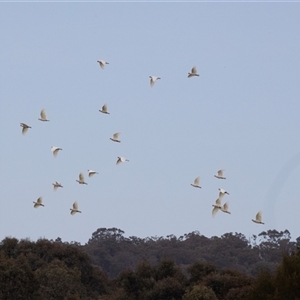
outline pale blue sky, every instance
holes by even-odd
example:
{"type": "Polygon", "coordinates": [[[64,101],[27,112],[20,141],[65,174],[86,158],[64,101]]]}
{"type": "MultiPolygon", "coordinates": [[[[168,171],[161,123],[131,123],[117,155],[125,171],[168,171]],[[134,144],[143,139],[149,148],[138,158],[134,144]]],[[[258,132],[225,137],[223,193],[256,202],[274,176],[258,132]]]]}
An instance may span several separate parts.
{"type": "Polygon", "coordinates": [[[1,181],[0,240],[7,236],[35,239],[42,237],[85,243],[96,229],[102,227],[116,227],[124,230],[126,236],[165,236],[172,233],[178,236],[196,230],[208,237],[229,232],[241,232],[248,237],[267,229],[290,230],[293,240],[300,235],[299,222],[300,199],[299,195],[300,159],[299,121],[300,107],[299,71],[300,35],[299,4],[295,3],[23,3],[0,3],[0,33],[1,37],[0,58],[1,181]],[[218,194],[218,187],[229,190],[222,203],[229,201],[231,216],[220,212],[213,219],[210,212],[218,194]],[[74,201],[78,201],[82,213],[71,217],[69,209],[74,201]],[[259,210],[263,211],[264,225],[254,224],[251,220],[259,210]],[[187,79],[187,74],[195,64],[201,77],[187,79]],[[85,173],[88,186],[81,186],[76,181],[80,171],[85,173]],[[45,207],[34,209],[31,203],[43,195],[45,207]],[[46,110],[50,122],[45,123],[38,121],[41,108],[46,110]],[[218,169],[225,169],[226,180],[219,180],[213,177],[218,169]],[[54,159],[50,150],[51,146],[59,146],[64,150],[54,159]],[[20,121],[33,127],[23,137],[21,133],[20,121]],[[190,185],[197,176],[201,177],[201,189],[193,189],[190,185]],[[149,74],[161,77],[152,89],[149,84],[149,74]],[[117,155],[127,157],[130,162],[115,166],[117,155]],[[116,132],[120,132],[121,143],[113,143],[108,139],[116,132]],[[64,188],[54,192],[51,185],[56,180],[62,183],[64,188]],[[104,115],[98,111],[106,102],[111,115],[104,115]],[[109,63],[103,71],[96,62],[101,58],[109,63]],[[100,174],[88,179],[87,169],[97,170],[100,174]]]}

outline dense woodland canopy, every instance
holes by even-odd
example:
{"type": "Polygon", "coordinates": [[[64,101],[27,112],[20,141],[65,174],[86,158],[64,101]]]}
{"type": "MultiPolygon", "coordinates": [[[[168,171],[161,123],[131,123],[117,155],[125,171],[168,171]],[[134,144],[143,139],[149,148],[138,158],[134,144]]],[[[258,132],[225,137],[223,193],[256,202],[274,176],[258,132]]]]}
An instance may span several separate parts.
{"type": "Polygon", "coordinates": [[[222,299],[227,300],[246,299],[279,300],[300,299],[300,236],[295,242],[291,241],[289,231],[269,230],[247,240],[244,235],[237,233],[228,233],[221,236],[208,238],[195,231],[178,238],[175,236],[142,238],[134,237],[125,238],[122,230],[115,228],[99,228],[85,245],[74,242],[70,243],[64,242],[58,237],[55,241],[43,239],[33,242],[27,239],[20,240],[8,237],[0,243],[0,299],[110,299],[114,300],[131,299],[171,299],[195,300],[200,299],[222,299]]]}

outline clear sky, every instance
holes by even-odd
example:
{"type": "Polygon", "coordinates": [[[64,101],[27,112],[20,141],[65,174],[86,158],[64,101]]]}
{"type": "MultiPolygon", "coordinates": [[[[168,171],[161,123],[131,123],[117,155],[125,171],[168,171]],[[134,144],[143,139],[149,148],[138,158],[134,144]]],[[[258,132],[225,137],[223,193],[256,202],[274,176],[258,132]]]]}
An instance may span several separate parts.
{"type": "Polygon", "coordinates": [[[125,236],[151,237],[173,234],[177,236],[197,230],[205,236],[218,236],[230,232],[243,233],[246,237],[271,229],[290,231],[293,240],[300,236],[299,215],[300,142],[299,135],[300,96],[299,79],[300,64],[299,3],[34,3],[0,3],[0,81],[1,185],[0,240],[8,236],[35,240],[42,237],[49,239],[60,237],[65,241],[87,242],[95,230],[102,227],[116,227],[125,231],[125,236]],[[223,202],[229,201],[231,216],[220,212],[212,219],[212,205],[218,197],[218,188],[225,188],[231,194],[224,197],[223,202]],[[259,210],[263,211],[264,225],[255,224],[251,220],[259,210]],[[70,207],[77,200],[82,214],[70,215],[70,207]],[[80,185],[76,182],[79,172],[84,172],[88,185],[80,185]],[[197,66],[200,77],[186,78],[193,65],[197,66]],[[197,176],[201,177],[202,190],[189,186],[197,176]],[[42,195],[45,207],[33,209],[33,202],[42,195]],[[152,89],[149,84],[149,74],[161,77],[152,89]],[[108,139],[116,132],[120,132],[121,143],[114,143],[108,139]],[[63,149],[55,159],[52,155],[50,146],[57,146],[63,149]],[[213,177],[219,169],[225,169],[225,181],[213,177]],[[37,121],[43,107],[50,122],[37,121]],[[21,134],[20,121],[31,126],[26,135],[21,134]],[[98,110],[107,102],[110,115],[101,114],[98,110]],[[52,184],[55,180],[61,182],[64,187],[54,192],[52,184]],[[116,165],[117,156],[124,156],[131,161],[116,165]],[[102,70],[97,62],[100,58],[110,63],[102,70]],[[99,174],[89,179],[87,169],[96,170],[99,174]]]}

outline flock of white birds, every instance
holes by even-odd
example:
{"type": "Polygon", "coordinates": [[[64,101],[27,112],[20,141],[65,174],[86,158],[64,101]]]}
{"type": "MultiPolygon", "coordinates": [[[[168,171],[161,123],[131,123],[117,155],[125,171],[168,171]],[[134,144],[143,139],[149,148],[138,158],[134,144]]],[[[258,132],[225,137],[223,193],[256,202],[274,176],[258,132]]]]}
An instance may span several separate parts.
{"type": "MultiPolygon", "coordinates": [[[[223,213],[231,214],[229,207],[229,203],[227,202],[222,206],[222,200],[226,193],[228,196],[229,194],[225,189],[219,188],[219,196],[213,205],[212,216],[214,217],[220,209],[223,213]]],[[[260,210],[256,215],[255,219],[252,219],[252,221],[258,224],[264,224],[262,221],[262,213],[260,210]]],[[[40,113],[40,118],[37,119],[43,122],[48,122],[50,121],[47,117],[44,109],[42,109],[40,113]]],[[[194,66],[188,74],[188,78],[200,76],[197,71],[197,68],[194,66]]],[[[71,215],[81,212],[78,207],[78,203],[75,201],[72,208],[70,208],[71,212],[70,211],[71,215]]],[[[40,206],[44,206],[42,197],[38,197],[37,201],[33,201],[34,205],[34,208],[39,208],[40,206]]],[[[120,143],[121,142],[119,138],[121,132],[116,132],[110,139],[111,141],[120,143]]],[[[76,180],[79,184],[83,184],[88,185],[85,181],[84,174],[80,171],[78,180],[76,180]]],[[[31,126],[24,123],[19,123],[22,128],[22,134],[25,135],[31,126]]],[[[56,157],[59,152],[63,149],[52,145],[51,149],[53,156],[56,157]]],[[[154,87],[156,81],[162,78],[155,76],[149,76],[150,80],[150,86],[154,87]]],[[[227,179],[224,176],[224,170],[219,170],[214,177],[218,179],[227,179]]],[[[196,188],[201,188],[200,183],[200,177],[197,177],[191,185],[196,188]]],[[[100,110],[98,111],[105,114],[109,114],[107,104],[104,104],[100,110]]],[[[123,162],[130,161],[126,158],[119,156],[116,162],[117,165],[123,162]]],[[[102,69],[104,69],[108,62],[103,60],[99,60],[97,61],[102,69]]],[[[56,182],[52,184],[54,189],[63,188],[62,184],[56,181],[56,182]]],[[[88,170],[88,176],[91,177],[99,173],[93,170],[88,170]]]]}

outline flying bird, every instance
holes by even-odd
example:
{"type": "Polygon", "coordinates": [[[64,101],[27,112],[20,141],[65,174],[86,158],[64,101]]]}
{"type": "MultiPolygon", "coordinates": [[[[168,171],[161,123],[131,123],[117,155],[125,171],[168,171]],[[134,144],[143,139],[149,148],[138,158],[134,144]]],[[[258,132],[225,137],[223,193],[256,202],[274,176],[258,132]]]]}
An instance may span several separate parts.
{"type": "Polygon", "coordinates": [[[103,60],[97,60],[97,61],[102,69],[104,69],[106,64],[110,64],[109,63],[103,60]]]}
{"type": "Polygon", "coordinates": [[[216,173],[218,174],[213,176],[217,178],[220,179],[226,179],[223,175],[224,170],[220,170],[216,173]]]}
{"type": "Polygon", "coordinates": [[[221,211],[228,214],[231,214],[231,212],[229,212],[229,205],[227,201],[221,208],[221,211]]]}
{"type": "Polygon", "coordinates": [[[80,173],[79,176],[79,180],[75,180],[80,184],[86,184],[87,186],[87,183],[85,182],[83,173],[80,173]]]}
{"type": "Polygon", "coordinates": [[[34,206],[34,208],[39,208],[37,207],[43,206],[44,208],[44,204],[42,204],[42,197],[39,197],[35,203],[33,200],[34,206]]]}
{"type": "Polygon", "coordinates": [[[222,198],[218,198],[215,202],[215,204],[211,205],[214,207],[212,211],[212,216],[214,217],[218,211],[222,208],[221,203],[222,198]]]}
{"type": "Polygon", "coordinates": [[[38,118],[38,120],[43,121],[51,121],[47,119],[45,110],[43,108],[40,113],[41,118],[38,118]]]}
{"type": "Polygon", "coordinates": [[[22,134],[25,135],[29,128],[32,128],[30,126],[24,123],[20,123],[20,125],[22,128],[22,134]]]}
{"type": "Polygon", "coordinates": [[[91,177],[94,175],[99,173],[97,172],[92,170],[88,170],[88,174],[90,178],[91,177]]]}
{"type": "Polygon", "coordinates": [[[129,160],[123,157],[118,157],[118,159],[116,163],[117,165],[123,162],[128,161],[129,161],[129,160]]]}
{"type": "Polygon", "coordinates": [[[193,181],[195,182],[190,185],[197,188],[201,188],[200,184],[199,186],[200,181],[200,177],[198,177],[193,181]]]}
{"type": "Polygon", "coordinates": [[[192,71],[188,73],[188,78],[196,76],[201,76],[197,73],[197,69],[195,65],[191,70],[192,71]]]}
{"type": "Polygon", "coordinates": [[[227,194],[229,195],[229,194],[225,189],[219,188],[220,193],[219,191],[219,197],[220,197],[222,193],[224,195],[227,194]]]}
{"type": "Polygon", "coordinates": [[[70,214],[73,215],[76,213],[82,213],[80,212],[82,211],[78,210],[78,203],[75,201],[73,204],[73,208],[70,208],[71,211],[70,214]]]}
{"type": "Polygon", "coordinates": [[[159,77],[153,76],[149,76],[150,80],[150,86],[153,87],[155,83],[158,79],[162,79],[159,77]]]}
{"type": "Polygon", "coordinates": [[[119,139],[120,132],[113,134],[113,137],[109,139],[115,142],[119,142],[120,144],[121,141],[119,139]]]}
{"type": "Polygon", "coordinates": [[[105,114],[110,114],[108,111],[107,106],[105,103],[102,107],[102,109],[98,110],[101,112],[105,114]]]}
{"type": "Polygon", "coordinates": [[[262,222],[262,213],[260,210],[256,215],[255,221],[253,218],[252,221],[259,224],[266,224],[262,222]]]}
{"type": "Polygon", "coordinates": [[[52,146],[51,149],[52,152],[54,157],[56,157],[59,151],[63,149],[58,147],[52,146]]]}
{"type": "Polygon", "coordinates": [[[54,190],[57,190],[59,187],[62,188],[64,187],[61,185],[62,184],[56,181],[55,182],[54,184],[53,182],[53,186],[54,190]]]}

